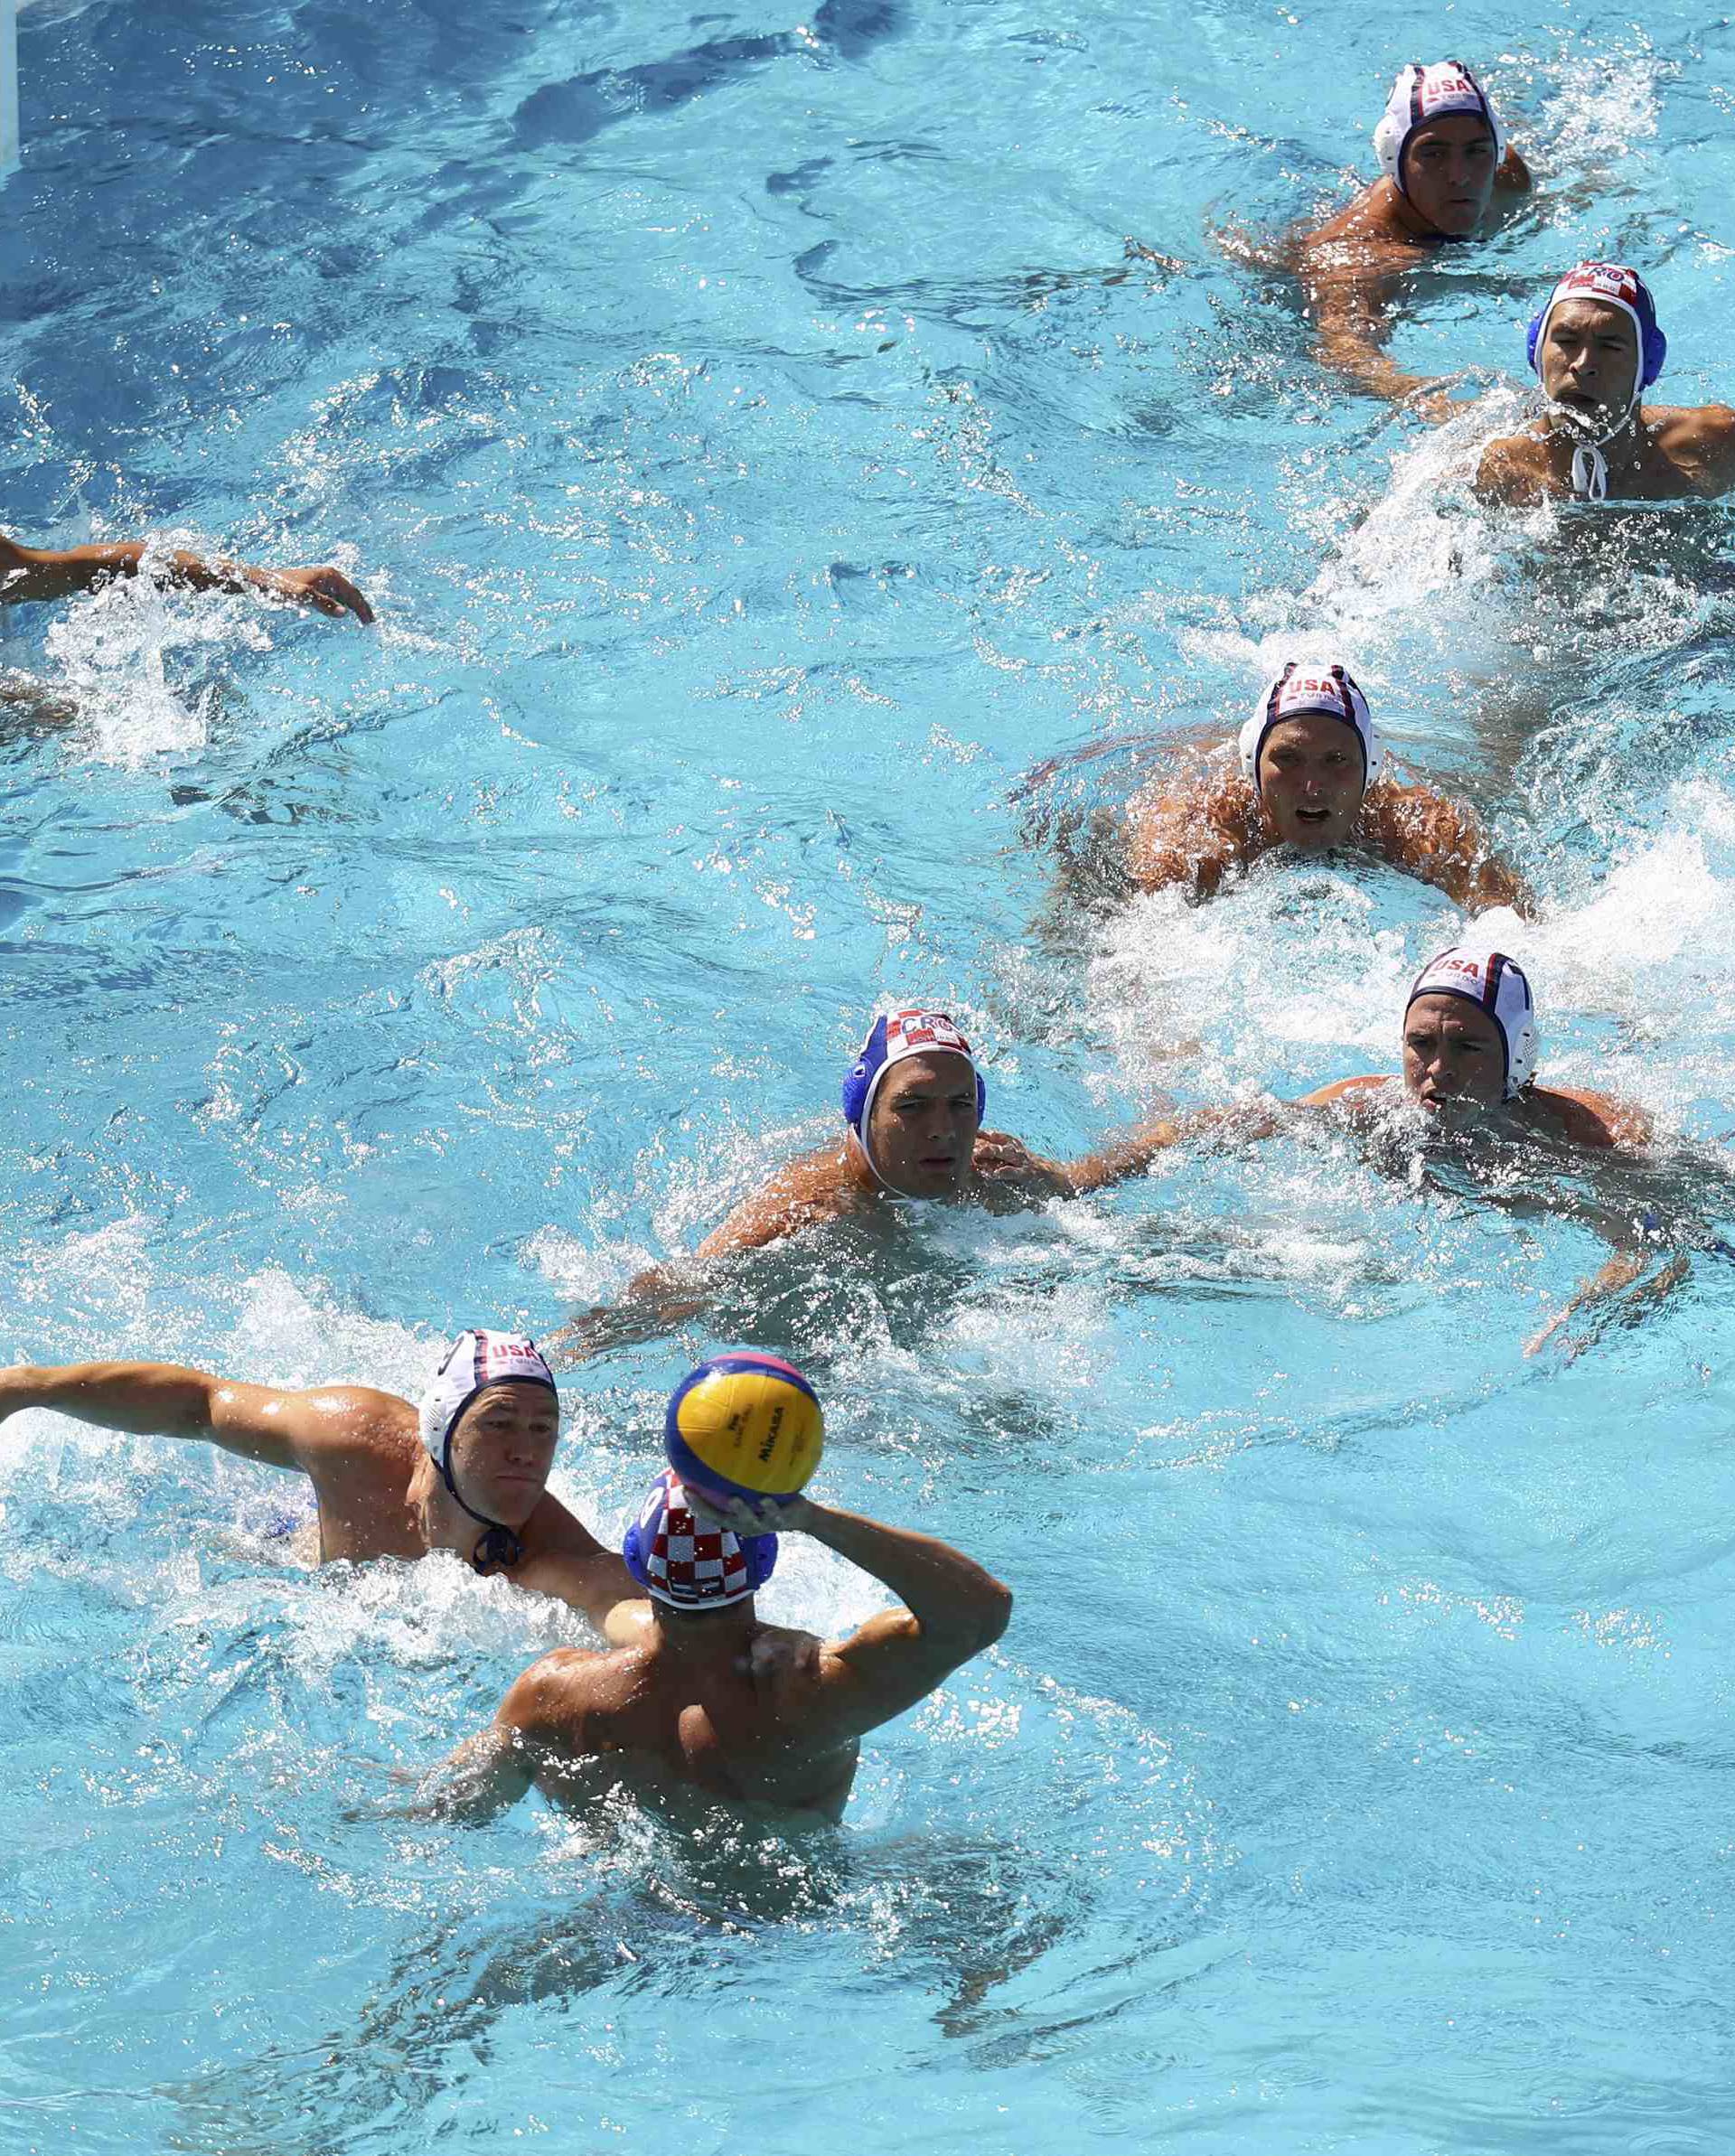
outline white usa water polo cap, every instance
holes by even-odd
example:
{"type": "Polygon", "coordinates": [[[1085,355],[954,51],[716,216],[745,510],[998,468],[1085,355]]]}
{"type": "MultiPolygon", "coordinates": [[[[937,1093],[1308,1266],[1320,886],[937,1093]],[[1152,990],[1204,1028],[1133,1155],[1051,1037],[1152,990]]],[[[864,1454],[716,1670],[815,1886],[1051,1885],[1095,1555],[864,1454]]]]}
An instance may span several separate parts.
{"type": "Polygon", "coordinates": [[[1405,1009],[1421,997],[1444,995],[1459,998],[1475,1005],[1492,1019],[1502,1041],[1505,1060],[1505,1099],[1515,1099],[1533,1079],[1540,1045],[1531,989],[1524,972],[1513,960],[1498,951],[1459,946],[1441,951],[1429,961],[1411,985],[1405,1009]]]}
{"type": "Polygon", "coordinates": [[[1408,198],[1402,175],[1403,153],[1415,132],[1435,120],[1461,113],[1482,117],[1493,136],[1496,167],[1504,157],[1507,143],[1493,105],[1470,70],[1461,61],[1449,61],[1425,65],[1411,62],[1400,71],[1373,137],[1382,173],[1408,198]]]}
{"type": "Polygon", "coordinates": [[[484,1388],[503,1382],[531,1383],[558,1395],[551,1369],[530,1336],[477,1328],[462,1332],[442,1360],[424,1393],[418,1409],[421,1439],[435,1463],[446,1474],[450,1435],[466,1407],[484,1388]]]}
{"type": "Polygon", "coordinates": [[[1242,770],[1253,785],[1256,795],[1260,792],[1259,758],[1268,735],[1278,724],[1308,715],[1322,714],[1342,720],[1355,730],[1364,754],[1364,788],[1375,779],[1384,761],[1384,748],[1365,694],[1342,665],[1290,661],[1262,693],[1237,737],[1242,770]]]}

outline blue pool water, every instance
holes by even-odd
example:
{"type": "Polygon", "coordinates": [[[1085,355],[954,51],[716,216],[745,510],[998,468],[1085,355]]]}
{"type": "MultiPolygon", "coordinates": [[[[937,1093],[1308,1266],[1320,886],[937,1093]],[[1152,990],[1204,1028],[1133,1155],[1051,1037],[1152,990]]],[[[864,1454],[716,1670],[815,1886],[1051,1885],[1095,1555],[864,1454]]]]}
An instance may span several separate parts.
{"type": "MultiPolygon", "coordinates": [[[[1218,905],[1056,917],[1038,825],[1124,792],[1136,759],[1108,752],[1018,789],[1045,758],[1237,718],[1264,662],[1301,635],[1337,640],[1405,754],[1474,792],[1547,900],[1538,923],[1497,923],[1541,991],[1548,1070],[1639,1099],[1683,1145],[1729,1134],[1735,1016],[1734,527],[1715,509],[1503,532],[1468,503],[1474,447],[1519,410],[1520,328],[1552,271],[1593,251],[1653,265],[1680,398],[1729,397],[1735,32],[1685,11],[1455,10],[1450,50],[1485,66],[1542,187],[1505,234],[1428,278],[1393,347],[1407,368],[1459,374],[1466,410],[1440,433],[1336,390],[1313,366],[1293,292],[1224,244],[1344,199],[1394,67],[1438,45],[1437,12],[822,0],[810,18],[549,1],[36,5],[21,18],[26,166],[0,193],[1,529],[49,543],[136,534],[351,569],[380,606],[377,633],[136,586],[6,619],[0,659],[77,700],[76,724],[0,739],[6,1356],[155,1354],[285,1383],[350,1375],[413,1391],[441,1333],[482,1317],[544,1329],[694,1239],[826,1118],[839,1069],[878,998],[950,1005],[990,1059],[991,1120],[1065,1154],[1165,1095],[1187,1104],[1388,1066],[1404,980],[1460,923],[1439,897],[1383,873],[1268,865],[1218,905]]],[[[437,2146],[811,2156],[815,2150],[1690,2156],[1730,2149],[1734,1272],[1705,1256],[1670,1306],[1569,1364],[1519,1351],[1604,1250],[1586,1224],[1381,1176],[1342,1148],[1283,1141],[1028,1219],[914,1221],[870,1259],[791,1247],[741,1266],[706,1332],[616,1350],[575,1376],[559,1487],[612,1528],[654,1460],[660,1398],[706,1339],[748,1336],[800,1356],[830,1404],[824,1495],[954,1536],[1015,1586],[1005,1642],[872,1744],[844,1827],[802,1842],[521,1810],[481,1833],[380,1819],[392,1767],[422,1767],[485,1719],[512,1673],[580,1621],[444,1561],[308,1574],[277,1532],[295,1486],[235,1462],[27,1414],[1,1430],[0,2149],[407,2155],[437,2146]]],[[[875,1607],[868,1582],[792,1544],[768,1612],[830,1629],[875,1607]]]]}

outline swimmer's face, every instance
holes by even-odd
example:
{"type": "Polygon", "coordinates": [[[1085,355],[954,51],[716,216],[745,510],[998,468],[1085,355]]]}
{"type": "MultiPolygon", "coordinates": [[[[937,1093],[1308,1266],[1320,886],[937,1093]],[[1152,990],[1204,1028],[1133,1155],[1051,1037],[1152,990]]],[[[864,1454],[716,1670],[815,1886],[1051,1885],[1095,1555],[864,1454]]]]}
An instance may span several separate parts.
{"type": "Polygon", "coordinates": [[[1365,788],[1364,764],[1360,740],[1352,726],[1326,714],[1307,714],[1278,723],[1267,735],[1259,756],[1260,792],[1264,818],[1278,840],[1313,852],[1346,842],[1355,824],[1365,788]]]}
{"type": "Polygon", "coordinates": [[[1639,369],[1638,338],[1634,322],[1623,310],[1594,300],[1573,298],[1552,308],[1537,354],[1540,379],[1550,401],[1582,414],[1588,419],[1611,420],[1626,413],[1633,395],[1639,369]]]}
{"type": "Polygon", "coordinates": [[[1403,1036],[1403,1082],[1407,1092],[1423,1109],[1446,1120],[1500,1105],[1505,1096],[1505,1057],[1500,1033],[1490,1017],[1460,996],[1427,995],[1411,1003],[1405,1017],[1403,1036]]]}
{"type": "Polygon", "coordinates": [[[909,1195],[944,1198],[961,1192],[970,1176],[979,1123],[975,1074],[970,1064],[958,1054],[944,1051],[901,1059],[888,1070],[877,1091],[869,1128],[874,1162],[882,1178],[896,1190],[909,1195]]]}
{"type": "Polygon", "coordinates": [[[453,1433],[450,1459],[453,1475],[466,1504],[490,1519],[517,1529],[528,1520],[544,1492],[555,1454],[559,1421],[558,1401],[544,1385],[511,1381],[486,1387],[465,1410],[453,1433]]]}
{"type": "Polygon", "coordinates": [[[1449,237],[1466,237],[1475,230],[1486,212],[1493,194],[1496,167],[1496,141],[1481,117],[1459,112],[1429,123],[1412,134],[1403,152],[1402,169],[1405,192],[1412,207],[1436,230],[1449,237]]]}

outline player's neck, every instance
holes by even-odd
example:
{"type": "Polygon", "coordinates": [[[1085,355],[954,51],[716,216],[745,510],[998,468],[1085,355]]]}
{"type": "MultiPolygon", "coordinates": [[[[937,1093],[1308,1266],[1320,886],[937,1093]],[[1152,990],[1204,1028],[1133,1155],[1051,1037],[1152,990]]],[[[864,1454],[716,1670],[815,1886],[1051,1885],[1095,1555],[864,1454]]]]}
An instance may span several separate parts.
{"type": "Polygon", "coordinates": [[[702,1611],[688,1616],[667,1612],[652,1599],[653,1620],[647,1647],[658,1659],[689,1667],[734,1664],[759,1628],[752,1596],[724,1609],[702,1611]]]}
{"type": "Polygon", "coordinates": [[[1387,211],[1391,226],[1396,235],[1412,245],[1431,247],[1448,244],[1450,236],[1441,232],[1423,217],[1394,183],[1387,180],[1387,211]]]}
{"type": "Polygon", "coordinates": [[[407,1495],[409,1509],[420,1528],[429,1551],[449,1551],[468,1560],[479,1535],[485,1530],[470,1519],[452,1499],[432,1459],[424,1455],[414,1469],[407,1495]]]}

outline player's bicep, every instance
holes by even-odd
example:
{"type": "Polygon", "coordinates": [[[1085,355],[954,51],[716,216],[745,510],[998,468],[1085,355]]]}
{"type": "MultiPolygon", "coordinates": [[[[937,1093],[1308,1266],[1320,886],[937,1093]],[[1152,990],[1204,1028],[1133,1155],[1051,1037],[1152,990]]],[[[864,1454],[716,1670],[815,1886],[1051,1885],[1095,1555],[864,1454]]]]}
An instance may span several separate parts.
{"type": "Polygon", "coordinates": [[[211,1439],[234,1454],[288,1471],[314,1472],[322,1454],[340,1445],[352,1444],[360,1423],[376,1414],[394,1420],[404,1413],[404,1404],[394,1396],[362,1388],[333,1388],[297,1391],[213,1380],[208,1395],[211,1439]]]}
{"type": "Polygon", "coordinates": [[[846,1641],[826,1645],[821,1658],[821,1719],[826,1735],[839,1738],[859,1736],[914,1707],[974,1652],[979,1642],[940,1635],[923,1626],[908,1609],[899,1608],[877,1613],[846,1641]]]}

